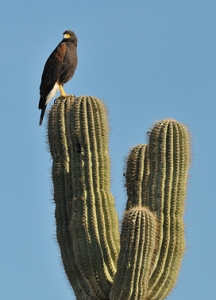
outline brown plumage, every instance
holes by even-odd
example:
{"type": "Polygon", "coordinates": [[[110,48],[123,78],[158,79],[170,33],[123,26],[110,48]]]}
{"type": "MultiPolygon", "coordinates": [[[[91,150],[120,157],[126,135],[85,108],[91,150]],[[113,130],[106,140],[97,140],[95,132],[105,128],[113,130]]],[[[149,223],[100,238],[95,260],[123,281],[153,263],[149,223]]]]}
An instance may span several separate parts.
{"type": "Polygon", "coordinates": [[[63,89],[63,85],[70,80],[73,76],[76,69],[78,60],[77,57],[77,50],[76,52],[77,44],[77,38],[74,32],[70,31],[71,30],[66,30],[63,34],[63,40],[59,43],[55,49],[51,54],[47,60],[45,64],[41,80],[40,89],[40,99],[38,108],[41,109],[41,112],[39,124],[40,126],[42,123],[47,104],[59,89],[62,96],[67,96],[63,89]]]}

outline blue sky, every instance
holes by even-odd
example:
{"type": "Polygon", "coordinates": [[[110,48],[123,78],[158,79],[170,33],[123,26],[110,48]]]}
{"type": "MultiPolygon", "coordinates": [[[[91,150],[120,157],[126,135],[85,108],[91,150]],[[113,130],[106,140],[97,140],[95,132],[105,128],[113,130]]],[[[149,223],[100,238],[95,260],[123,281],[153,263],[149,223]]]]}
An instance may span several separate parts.
{"type": "Polygon", "coordinates": [[[65,85],[65,92],[77,95],[91,95],[103,99],[109,110],[110,134],[110,152],[112,163],[112,188],[120,220],[125,207],[126,197],[123,178],[126,157],[130,149],[137,144],[147,142],[147,132],[156,121],[166,118],[173,118],[187,125],[192,135],[192,163],[190,171],[185,218],[187,247],[177,285],[168,298],[174,300],[190,299],[203,300],[216,299],[216,223],[215,219],[216,207],[215,197],[216,193],[216,140],[215,136],[216,124],[216,4],[215,0],[187,0],[175,1],[171,0],[131,1],[55,1],[1,0],[0,19],[1,27],[0,36],[1,42],[0,59],[1,105],[0,132],[1,136],[0,175],[0,190],[1,194],[0,209],[0,300],[44,300],[75,299],[64,273],[55,236],[54,205],[52,199],[51,160],[46,141],[46,116],[43,126],[38,127],[39,115],[38,105],[40,79],[45,61],[62,37],[63,30],[72,29],[78,35],[78,51],[79,63],[73,79],[65,85]]]}

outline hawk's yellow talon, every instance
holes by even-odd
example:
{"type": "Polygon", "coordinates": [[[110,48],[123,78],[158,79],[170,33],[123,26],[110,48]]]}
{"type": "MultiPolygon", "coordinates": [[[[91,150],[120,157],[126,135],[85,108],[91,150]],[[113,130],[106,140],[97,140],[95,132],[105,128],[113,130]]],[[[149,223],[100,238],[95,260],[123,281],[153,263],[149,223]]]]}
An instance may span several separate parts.
{"type": "Polygon", "coordinates": [[[67,96],[64,90],[62,85],[59,85],[59,88],[61,96],[67,96]]]}

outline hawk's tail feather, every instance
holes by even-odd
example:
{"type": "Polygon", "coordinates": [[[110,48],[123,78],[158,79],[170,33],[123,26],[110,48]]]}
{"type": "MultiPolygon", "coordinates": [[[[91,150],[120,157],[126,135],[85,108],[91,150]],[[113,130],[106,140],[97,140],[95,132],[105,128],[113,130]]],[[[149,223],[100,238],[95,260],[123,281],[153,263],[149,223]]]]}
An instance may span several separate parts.
{"type": "Polygon", "coordinates": [[[43,120],[46,108],[46,104],[42,109],[41,107],[41,112],[40,116],[39,125],[42,125],[43,120]]]}

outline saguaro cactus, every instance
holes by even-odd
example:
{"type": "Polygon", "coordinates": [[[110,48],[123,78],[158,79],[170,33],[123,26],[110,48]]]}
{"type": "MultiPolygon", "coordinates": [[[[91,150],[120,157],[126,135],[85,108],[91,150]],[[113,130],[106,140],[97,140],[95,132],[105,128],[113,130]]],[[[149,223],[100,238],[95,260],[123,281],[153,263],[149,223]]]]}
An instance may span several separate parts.
{"type": "Polygon", "coordinates": [[[126,186],[128,198],[120,236],[118,228],[118,220],[113,197],[110,191],[110,161],[108,153],[108,129],[106,111],[103,102],[93,97],[84,96],[76,98],[68,96],[57,99],[50,112],[48,127],[48,140],[53,161],[52,175],[54,188],[55,213],[57,230],[57,237],[65,271],[78,299],[142,300],[153,299],[164,299],[172,289],[177,279],[184,250],[184,225],[183,218],[189,162],[189,135],[185,126],[171,119],[158,122],[151,131],[148,145],[139,145],[133,148],[129,154],[126,169],[126,186]]]}

